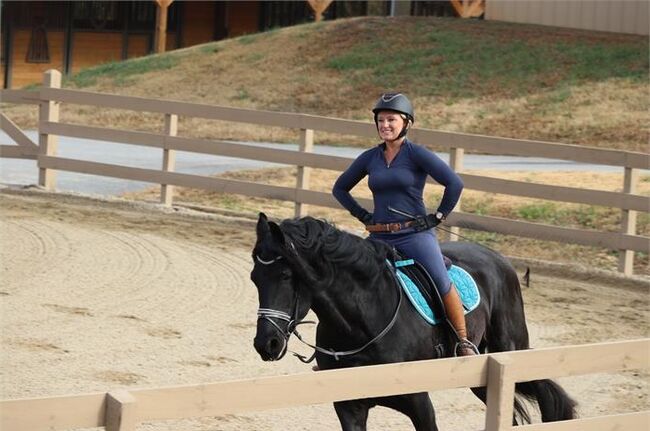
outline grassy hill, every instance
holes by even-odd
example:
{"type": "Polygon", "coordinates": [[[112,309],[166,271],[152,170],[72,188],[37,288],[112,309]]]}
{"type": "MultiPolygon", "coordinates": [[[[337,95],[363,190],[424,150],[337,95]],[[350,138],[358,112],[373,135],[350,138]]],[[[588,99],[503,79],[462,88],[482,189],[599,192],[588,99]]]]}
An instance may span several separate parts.
{"type": "MultiPolygon", "coordinates": [[[[648,37],[471,20],[413,17],[365,17],[302,25],[216,42],[158,55],[90,68],[66,80],[63,86],[95,91],[259,109],[299,112],[371,121],[370,109],[380,92],[399,89],[410,96],[416,107],[416,126],[454,131],[543,140],[646,152],[649,132],[648,37]]],[[[205,120],[181,119],[178,134],[195,137],[286,141],[296,139],[295,132],[205,120]]],[[[62,121],[146,130],[162,130],[161,115],[67,106],[62,109],[62,121]]],[[[34,127],[36,114],[34,108],[10,107],[4,112],[24,127],[34,127]]],[[[316,133],[316,143],[369,144],[364,141],[316,133]]]]}

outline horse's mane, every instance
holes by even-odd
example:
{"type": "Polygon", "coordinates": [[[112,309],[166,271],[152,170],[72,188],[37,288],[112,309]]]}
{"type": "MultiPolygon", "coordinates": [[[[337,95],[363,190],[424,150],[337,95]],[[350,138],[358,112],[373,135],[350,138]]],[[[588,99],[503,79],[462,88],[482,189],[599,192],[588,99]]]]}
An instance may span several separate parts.
{"type": "Polygon", "coordinates": [[[383,243],[366,239],[338,229],[326,221],[307,216],[299,219],[288,219],[283,221],[280,226],[285,236],[291,240],[299,255],[308,261],[313,271],[317,271],[319,276],[333,276],[336,271],[348,271],[371,278],[378,273],[377,269],[384,264],[386,258],[390,258],[392,254],[390,247],[383,243]]]}

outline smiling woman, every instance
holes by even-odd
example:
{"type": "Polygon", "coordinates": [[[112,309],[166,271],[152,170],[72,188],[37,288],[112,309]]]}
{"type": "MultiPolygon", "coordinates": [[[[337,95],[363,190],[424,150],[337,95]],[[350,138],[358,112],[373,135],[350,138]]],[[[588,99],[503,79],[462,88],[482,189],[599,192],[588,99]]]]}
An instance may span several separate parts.
{"type": "Polygon", "coordinates": [[[458,293],[448,276],[435,232],[433,228],[443,221],[453,209],[460,198],[463,187],[460,177],[444,162],[429,150],[406,139],[406,135],[415,119],[413,107],[409,99],[401,93],[385,93],[378,100],[373,110],[377,131],[383,143],[361,154],[338,179],[333,188],[333,194],[342,206],[365,225],[371,239],[387,243],[403,255],[415,259],[422,264],[434,282],[433,297],[441,296],[448,317],[457,335],[458,345],[455,353],[465,356],[474,354],[478,349],[469,339],[462,306],[458,293]],[[444,193],[435,212],[427,214],[423,196],[425,183],[429,176],[444,187],[444,193]],[[349,192],[366,176],[373,195],[374,209],[372,214],[358,204],[349,192]]]}

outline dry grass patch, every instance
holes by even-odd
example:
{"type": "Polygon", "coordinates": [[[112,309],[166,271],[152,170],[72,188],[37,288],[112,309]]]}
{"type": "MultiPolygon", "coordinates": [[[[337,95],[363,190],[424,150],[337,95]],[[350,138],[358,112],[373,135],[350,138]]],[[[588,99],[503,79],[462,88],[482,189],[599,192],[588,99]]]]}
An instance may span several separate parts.
{"type": "MultiPolygon", "coordinates": [[[[84,71],[84,81],[69,79],[63,86],[83,85],[84,90],[243,108],[308,113],[333,117],[371,121],[370,109],[379,93],[391,89],[405,90],[415,102],[417,126],[452,131],[568,143],[647,152],[649,114],[647,37],[479,21],[414,17],[365,17],[301,25],[197,46],[84,71]],[[390,33],[383,31],[389,19],[403,31],[390,33]],[[391,45],[407,47],[387,58],[384,54],[391,45]]],[[[181,136],[222,139],[286,142],[295,140],[296,132],[237,123],[181,118],[179,124],[181,136]]],[[[62,106],[61,119],[65,122],[149,131],[162,131],[163,115],[66,105],[62,106]]],[[[37,110],[23,106],[7,106],[2,110],[22,127],[35,129],[37,110]]],[[[364,145],[364,140],[317,132],[316,143],[364,145]]]]}

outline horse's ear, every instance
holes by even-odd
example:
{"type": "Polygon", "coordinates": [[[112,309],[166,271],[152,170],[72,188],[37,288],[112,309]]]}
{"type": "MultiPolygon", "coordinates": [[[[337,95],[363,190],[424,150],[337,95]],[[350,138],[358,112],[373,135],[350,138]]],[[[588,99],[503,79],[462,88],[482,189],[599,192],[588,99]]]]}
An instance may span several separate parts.
{"type": "Polygon", "coordinates": [[[274,222],[268,222],[268,225],[270,229],[270,232],[274,241],[281,245],[285,245],[285,239],[284,234],[279,226],[279,225],[274,222]]]}
{"type": "Polygon", "coordinates": [[[266,215],[260,211],[256,230],[258,238],[264,238],[270,232],[269,227],[268,219],[266,215]]]}

